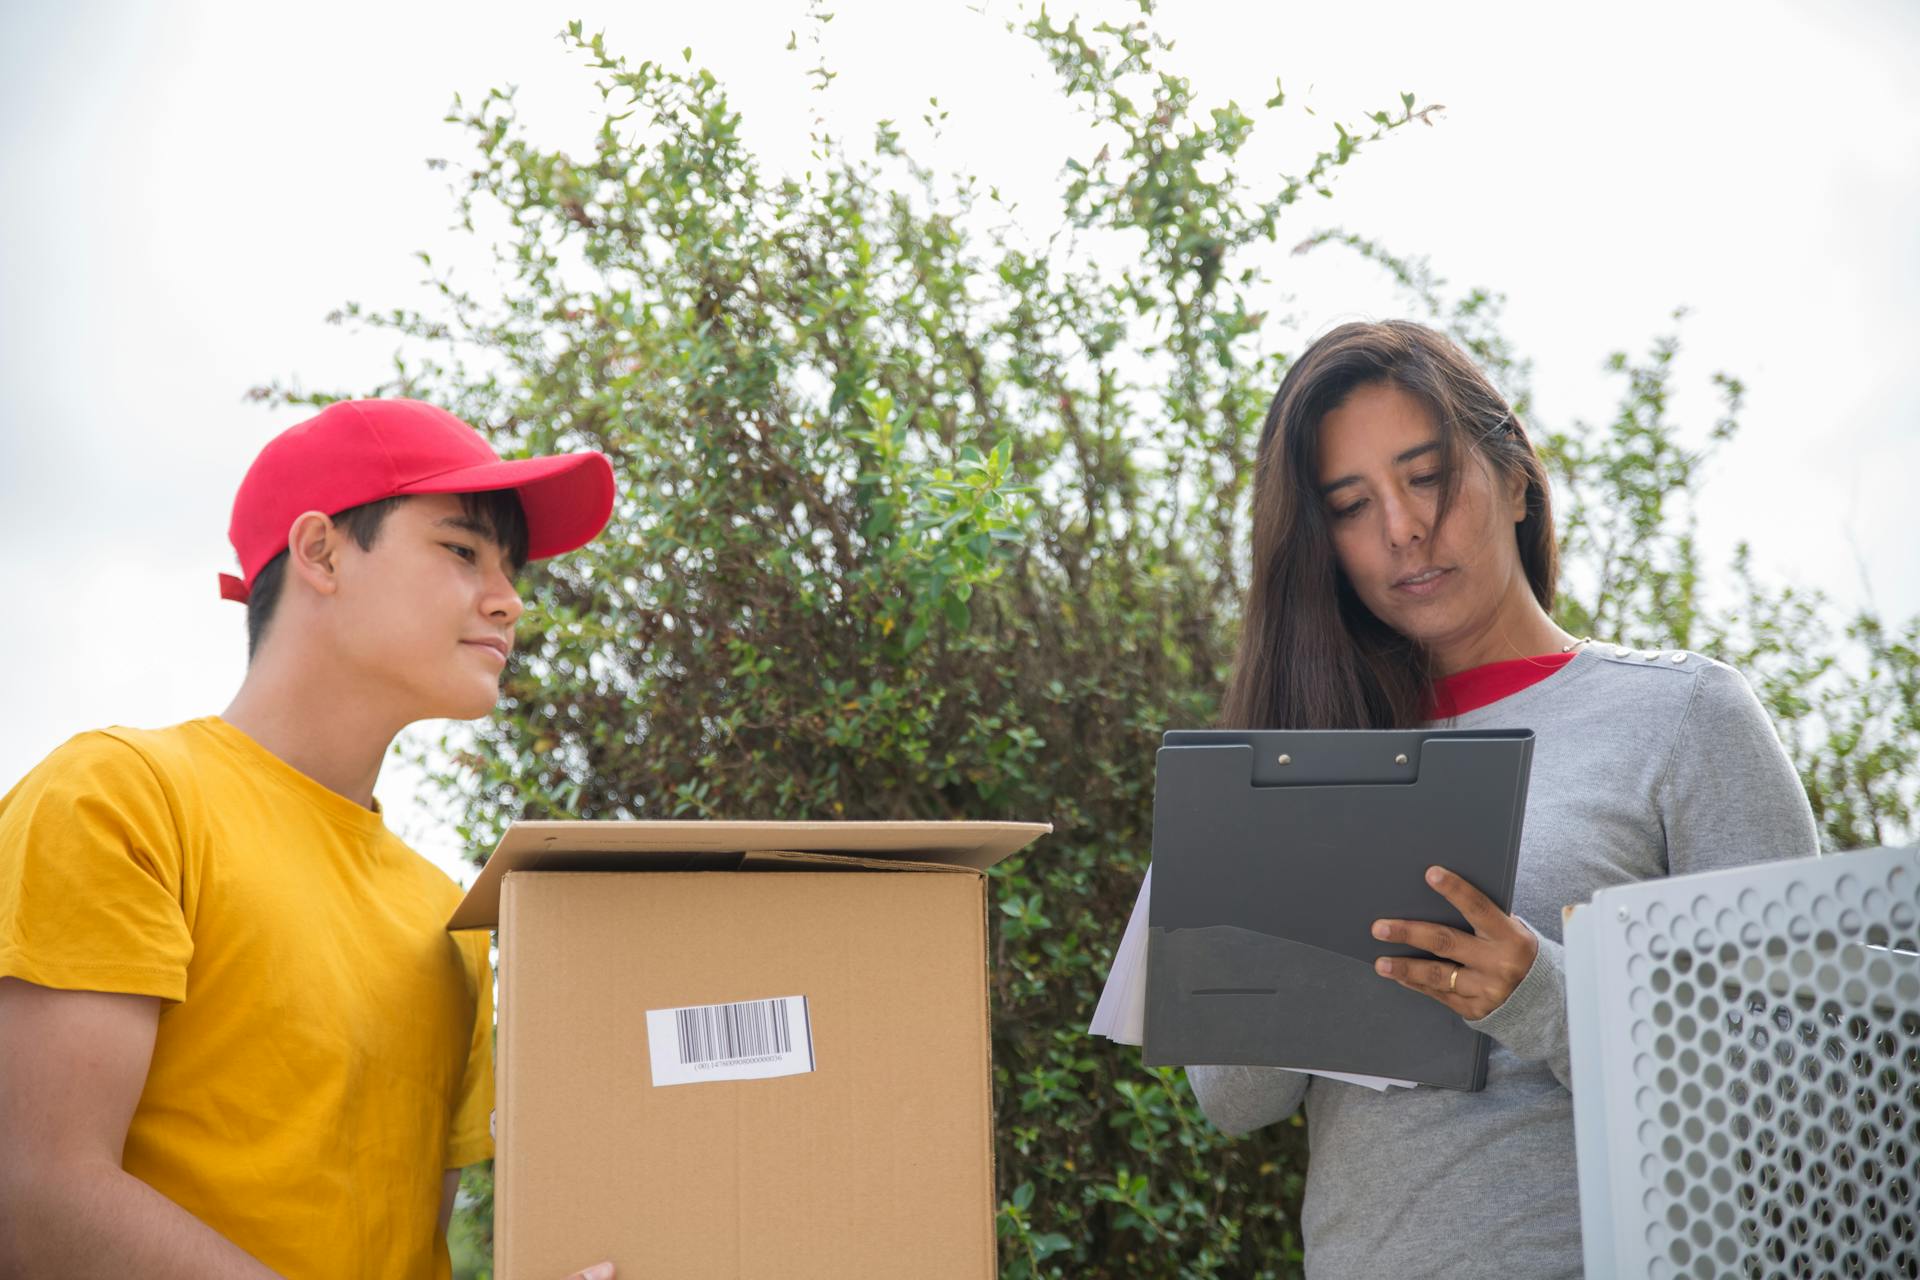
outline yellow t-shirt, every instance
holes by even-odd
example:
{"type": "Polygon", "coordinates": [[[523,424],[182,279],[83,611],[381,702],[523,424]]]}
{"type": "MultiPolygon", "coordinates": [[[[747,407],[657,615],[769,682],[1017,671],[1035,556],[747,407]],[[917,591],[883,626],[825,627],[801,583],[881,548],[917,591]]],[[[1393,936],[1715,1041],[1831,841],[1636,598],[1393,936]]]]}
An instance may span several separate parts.
{"type": "Polygon", "coordinates": [[[380,816],[317,784],[217,717],[155,731],[115,729],[80,735],[59,748],[0,801],[0,973],[49,987],[152,995],[163,999],[151,1067],[125,1142],[124,1168],[287,1277],[447,1277],[451,1268],[437,1222],[443,1172],[490,1156],[492,996],[486,934],[445,932],[459,887],[389,832],[380,816]]]}

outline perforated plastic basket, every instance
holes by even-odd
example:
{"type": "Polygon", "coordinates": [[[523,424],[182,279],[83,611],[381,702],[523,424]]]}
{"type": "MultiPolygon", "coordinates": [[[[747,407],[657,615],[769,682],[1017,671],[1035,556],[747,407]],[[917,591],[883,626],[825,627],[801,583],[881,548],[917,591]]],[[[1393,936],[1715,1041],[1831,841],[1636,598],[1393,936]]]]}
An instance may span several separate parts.
{"type": "Polygon", "coordinates": [[[1601,892],[1567,921],[1568,1004],[1586,1266],[1588,1277],[1920,1277],[1920,849],[1881,849],[1640,883],[1601,892]]]}

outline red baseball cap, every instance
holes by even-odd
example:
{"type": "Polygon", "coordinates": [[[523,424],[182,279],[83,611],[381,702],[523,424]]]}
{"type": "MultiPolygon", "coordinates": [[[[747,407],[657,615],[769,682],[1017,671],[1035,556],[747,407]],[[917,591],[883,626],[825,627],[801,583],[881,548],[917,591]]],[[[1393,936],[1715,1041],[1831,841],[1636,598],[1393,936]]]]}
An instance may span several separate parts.
{"type": "Polygon", "coordinates": [[[260,570],[287,547],[292,523],[303,512],[318,510],[329,515],[393,496],[515,490],[525,513],[529,533],[528,560],[541,559],[576,549],[597,536],[610,517],[615,490],[611,465],[603,454],[590,452],[503,461],[477,431],[447,411],[417,400],[340,400],[270,440],[248,470],[235,499],[228,535],[244,577],[220,574],[221,595],[244,603],[260,570]]]}

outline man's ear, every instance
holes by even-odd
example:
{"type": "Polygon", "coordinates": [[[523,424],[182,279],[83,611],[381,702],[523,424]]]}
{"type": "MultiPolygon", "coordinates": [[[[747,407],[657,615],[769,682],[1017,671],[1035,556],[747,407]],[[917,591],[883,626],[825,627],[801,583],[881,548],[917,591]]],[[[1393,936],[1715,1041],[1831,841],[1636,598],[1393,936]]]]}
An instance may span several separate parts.
{"type": "Polygon", "coordinates": [[[325,513],[308,510],[297,517],[290,528],[288,548],[288,573],[320,595],[332,595],[338,588],[337,555],[343,533],[325,513]]]}

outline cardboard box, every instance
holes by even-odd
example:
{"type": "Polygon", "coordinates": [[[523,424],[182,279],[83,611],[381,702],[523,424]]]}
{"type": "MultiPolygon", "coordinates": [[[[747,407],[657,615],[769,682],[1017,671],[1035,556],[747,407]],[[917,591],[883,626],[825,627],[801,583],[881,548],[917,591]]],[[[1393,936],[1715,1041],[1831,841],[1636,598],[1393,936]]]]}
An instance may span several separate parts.
{"type": "Polygon", "coordinates": [[[495,1274],[502,1280],[555,1280],[605,1257],[626,1277],[992,1277],[995,1273],[993,1135],[986,967],[986,869],[1051,828],[1035,823],[518,822],[509,829],[448,928],[500,927],[496,1103],[495,1274]]]}

